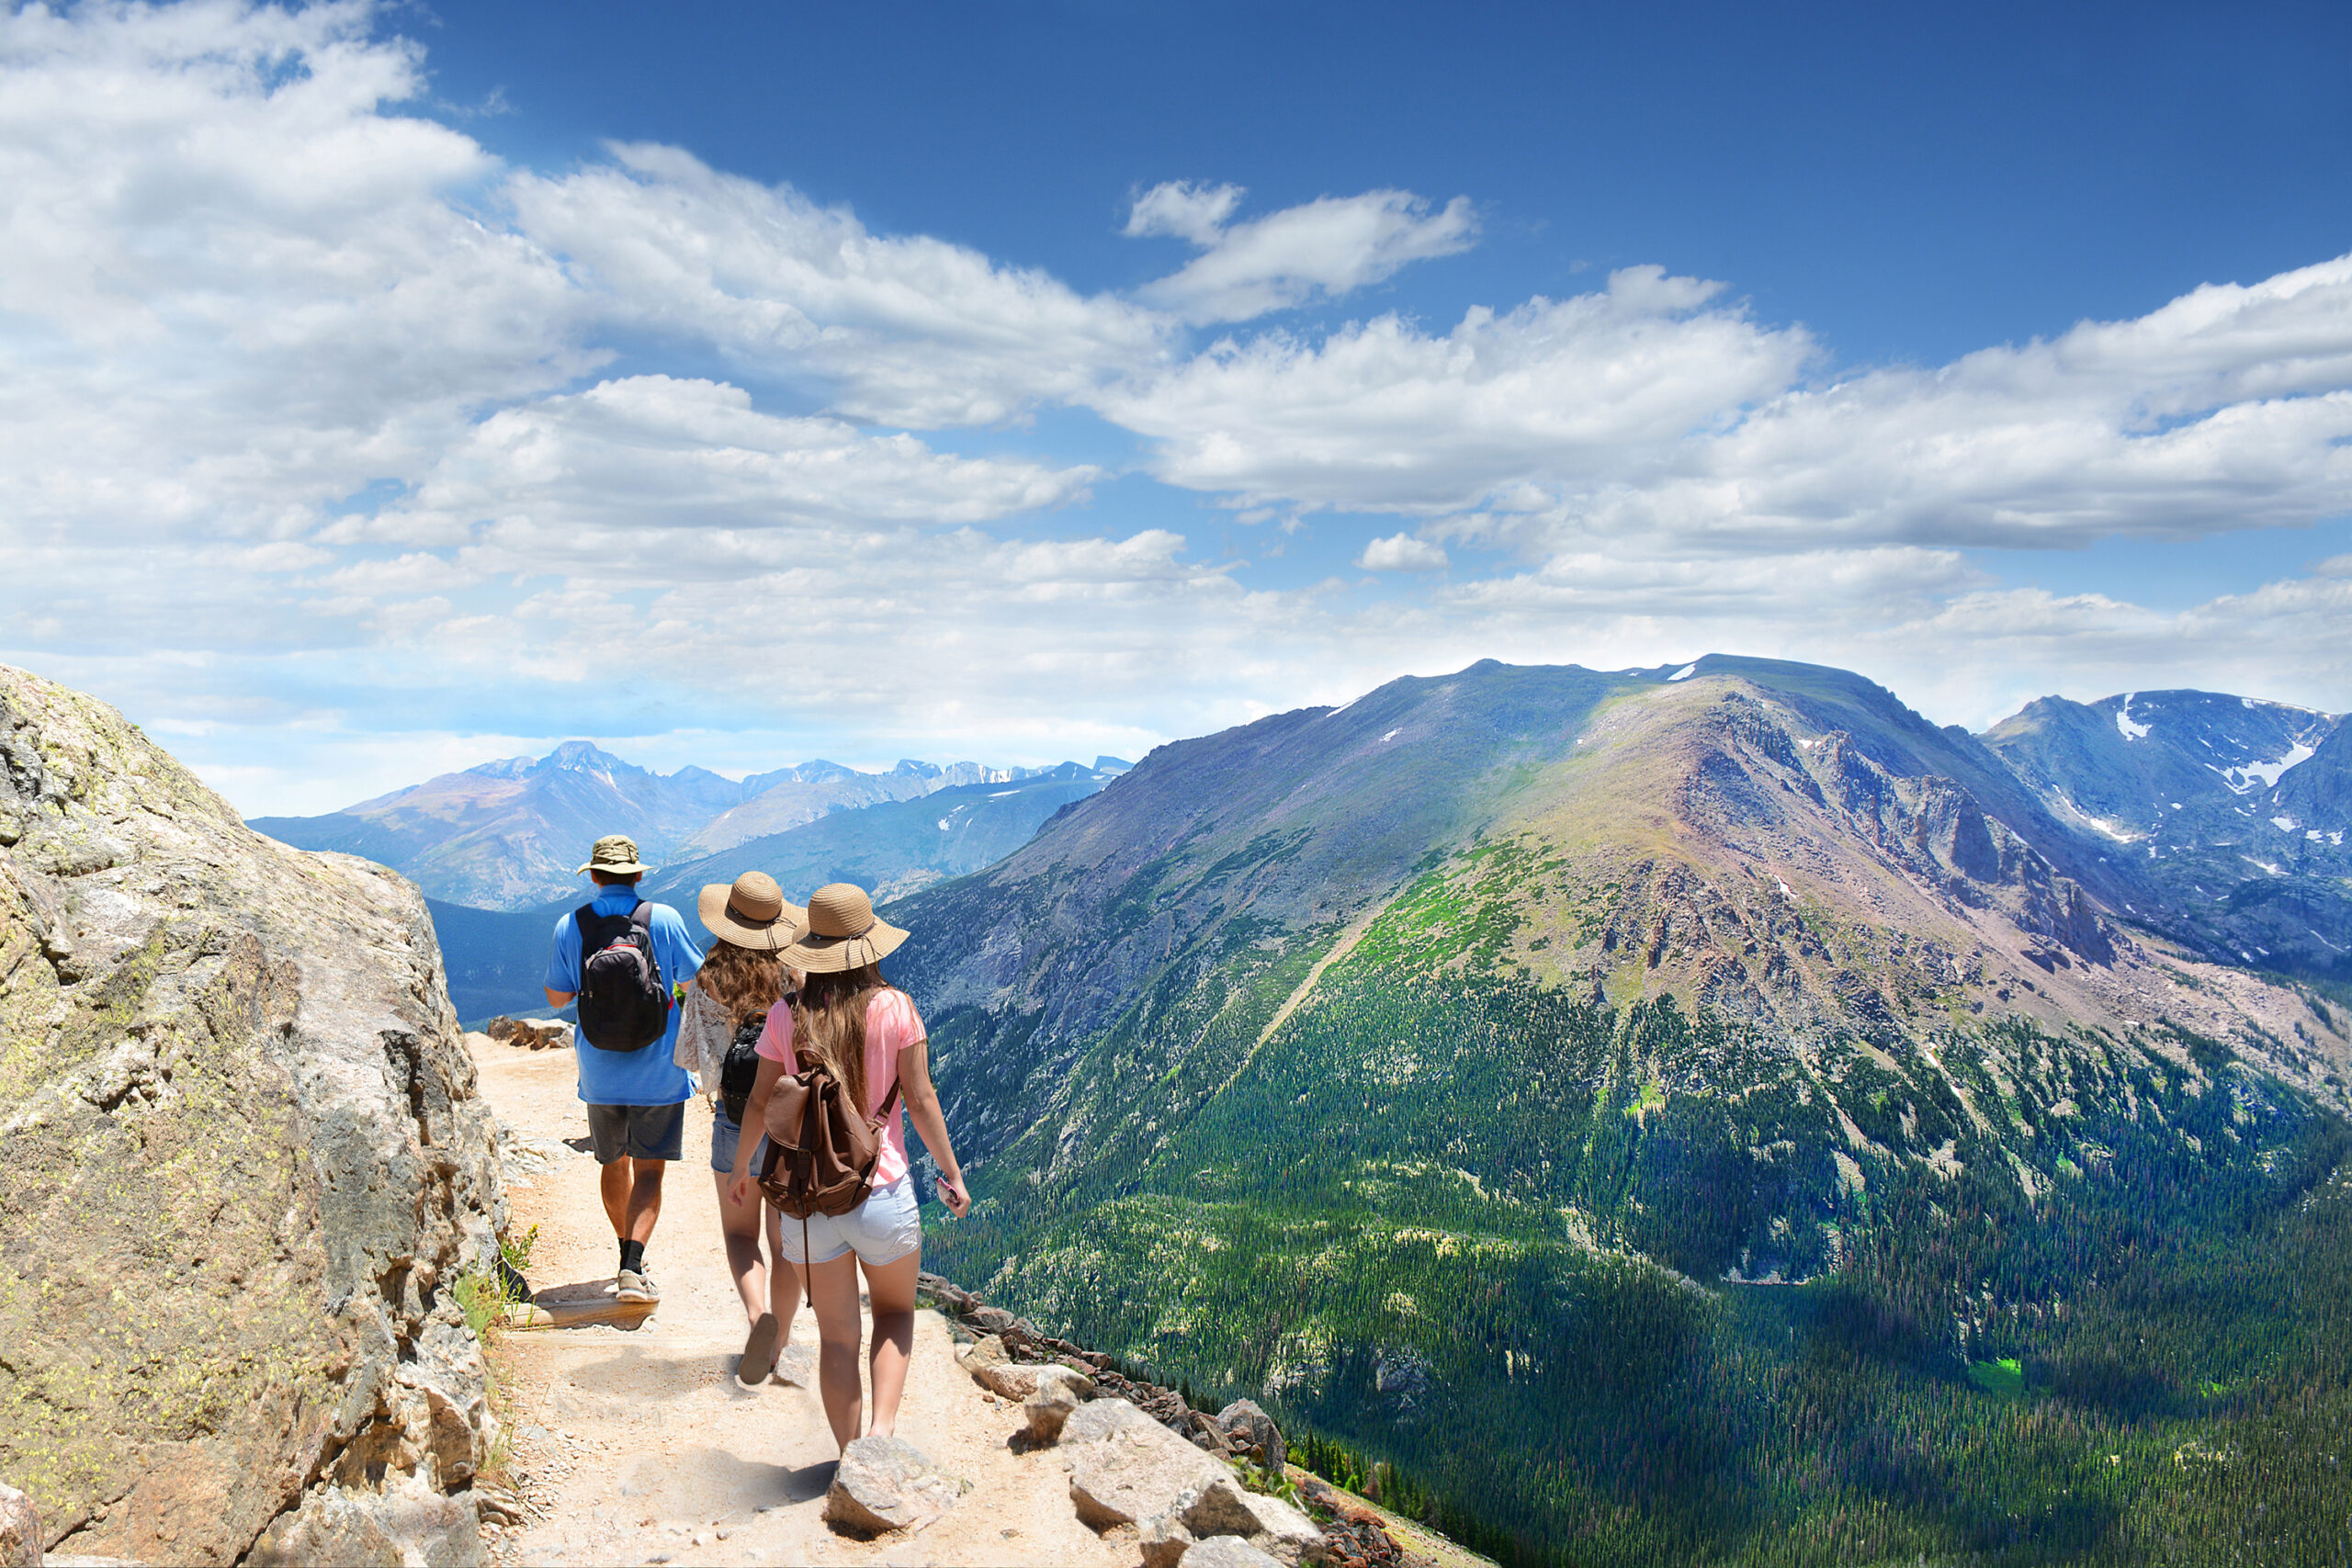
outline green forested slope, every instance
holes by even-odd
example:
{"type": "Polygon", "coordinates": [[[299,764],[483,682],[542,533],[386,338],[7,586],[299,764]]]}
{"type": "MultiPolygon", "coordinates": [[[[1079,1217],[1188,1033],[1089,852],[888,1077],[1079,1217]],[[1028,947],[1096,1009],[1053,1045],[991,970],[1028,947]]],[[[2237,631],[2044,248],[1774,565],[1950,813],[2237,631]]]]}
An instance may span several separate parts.
{"type": "MultiPolygon", "coordinates": [[[[972,1220],[928,1237],[936,1267],[1051,1324],[1220,1396],[1265,1398],[1323,1465],[1364,1475],[1453,1531],[1520,1562],[2336,1562],[2348,1519],[2330,1427],[2347,1414],[2342,1024],[2324,1003],[2193,964],[2098,908],[2032,844],[1946,775],[1892,773],[1941,731],[1829,728],[1751,671],[1718,684],[1595,678],[1541,740],[1464,745],[1461,725],[1428,721],[1429,691],[1374,694],[1363,733],[1286,777],[1267,769],[1317,716],[1252,741],[1247,811],[1161,758],[1057,823],[1006,867],[898,907],[932,952],[899,971],[929,1012],[940,1076],[982,1201],[972,1220]],[[1390,764],[1412,835],[1363,820],[1384,775],[1355,749],[1420,716],[1436,756],[1390,764]],[[1149,842],[1107,812],[1138,781],[1193,811],[1149,842]],[[1310,895],[1334,855],[1354,857],[1360,897],[1310,895]],[[993,934],[958,952],[959,914],[982,908],[993,934]]],[[[1458,715],[1476,671],[1442,698],[1458,715]]]]}

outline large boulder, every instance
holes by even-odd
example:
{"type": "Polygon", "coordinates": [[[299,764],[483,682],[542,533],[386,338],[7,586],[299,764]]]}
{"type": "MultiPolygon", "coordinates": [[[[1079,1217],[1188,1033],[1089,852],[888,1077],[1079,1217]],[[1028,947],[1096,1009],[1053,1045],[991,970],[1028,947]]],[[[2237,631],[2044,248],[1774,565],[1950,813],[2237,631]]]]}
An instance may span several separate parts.
{"type": "Polygon", "coordinates": [[[1080,1520],[1099,1531],[1179,1512],[1186,1496],[1232,1475],[1231,1470],[1123,1400],[1106,1399],[1086,1404],[1067,1418],[1059,1438],[1069,1455],[1070,1497],[1080,1520]]]}
{"type": "Polygon", "coordinates": [[[487,1265],[504,1219],[493,1133],[447,997],[439,950],[423,898],[397,874],[347,856],[303,853],[268,840],[110,707],[0,665],[0,1470],[33,1498],[50,1540],[72,1553],[180,1563],[231,1563],[298,1503],[327,1529],[354,1508],[402,1525],[434,1495],[467,1488],[494,1438],[481,1356],[452,1295],[460,1272],[487,1265]]]}
{"type": "Polygon", "coordinates": [[[1192,1535],[1203,1540],[1218,1537],[1239,1537],[1290,1567],[1324,1562],[1329,1553],[1323,1532],[1305,1512],[1276,1496],[1249,1492],[1229,1472],[1182,1495],[1172,1510],[1192,1535]]]}

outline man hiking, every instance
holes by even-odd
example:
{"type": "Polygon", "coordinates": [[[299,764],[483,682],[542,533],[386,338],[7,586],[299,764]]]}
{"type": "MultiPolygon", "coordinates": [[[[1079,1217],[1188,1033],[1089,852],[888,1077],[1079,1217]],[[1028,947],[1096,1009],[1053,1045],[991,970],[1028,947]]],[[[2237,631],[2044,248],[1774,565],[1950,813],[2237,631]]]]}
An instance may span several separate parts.
{"type": "Polygon", "coordinates": [[[639,899],[636,885],[650,868],[639,863],[634,840],[621,834],[598,838],[583,871],[598,887],[594,900],[558,919],[545,987],[548,1004],[558,1009],[580,999],[575,1041],[579,1097],[586,1105],[591,1137],[601,1177],[601,1196],[619,1245],[617,1299],[628,1303],[652,1303],[660,1297],[645,1266],[644,1254],[659,1216],[665,1166],[682,1156],[684,1105],[695,1094],[693,1080],[673,1059],[681,1011],[674,1004],[679,987],[696,973],[702,957],[675,909],[639,899]]]}

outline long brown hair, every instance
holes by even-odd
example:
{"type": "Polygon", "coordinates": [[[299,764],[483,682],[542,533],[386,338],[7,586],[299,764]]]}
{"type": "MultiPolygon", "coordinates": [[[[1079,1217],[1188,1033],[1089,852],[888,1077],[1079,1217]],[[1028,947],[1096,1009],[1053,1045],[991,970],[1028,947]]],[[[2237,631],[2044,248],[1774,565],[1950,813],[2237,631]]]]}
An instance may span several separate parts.
{"type": "Polygon", "coordinates": [[[695,976],[697,985],[728,1013],[730,1028],[739,1027],[748,1017],[774,1009],[784,992],[785,968],[776,953],[754,951],[721,939],[715,941],[695,976]]]}
{"type": "Polygon", "coordinates": [[[863,1112],[868,1106],[865,1043],[866,1010],[873,993],[888,987],[876,964],[842,971],[808,974],[793,1004],[796,1048],[805,1058],[822,1062],[848,1091],[851,1102],[863,1112]]]}

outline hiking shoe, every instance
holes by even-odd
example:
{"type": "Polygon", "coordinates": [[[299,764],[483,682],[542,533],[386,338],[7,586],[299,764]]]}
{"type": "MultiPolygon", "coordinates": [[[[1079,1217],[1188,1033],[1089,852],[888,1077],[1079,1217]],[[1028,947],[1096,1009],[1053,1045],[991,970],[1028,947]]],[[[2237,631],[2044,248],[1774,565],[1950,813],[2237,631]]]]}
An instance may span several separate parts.
{"type": "Polygon", "coordinates": [[[617,1300],[623,1303],[648,1303],[658,1302],[661,1296],[658,1289],[646,1274],[639,1270],[622,1269],[616,1274],[617,1300]]]}
{"type": "Polygon", "coordinates": [[[763,1314],[752,1326],[737,1371],[738,1381],[748,1386],[755,1386],[764,1382],[774,1369],[781,1338],[781,1328],[774,1314],[763,1314]]]}

